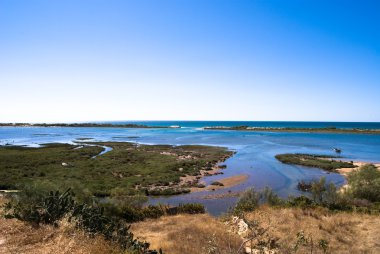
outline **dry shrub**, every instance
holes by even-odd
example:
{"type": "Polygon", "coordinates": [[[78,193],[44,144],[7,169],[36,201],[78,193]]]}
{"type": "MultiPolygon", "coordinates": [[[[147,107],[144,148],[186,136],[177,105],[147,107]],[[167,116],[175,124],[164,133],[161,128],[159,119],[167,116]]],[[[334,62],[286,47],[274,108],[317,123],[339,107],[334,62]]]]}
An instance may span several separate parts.
{"type": "Polygon", "coordinates": [[[65,253],[69,254],[73,253],[78,254],[95,254],[112,253],[117,254],[122,253],[117,246],[114,246],[107,242],[100,236],[92,238],[89,237],[83,232],[76,230],[71,223],[69,223],[65,220],[61,221],[59,228],[48,225],[44,225],[37,227],[33,227],[29,224],[15,219],[8,219],[0,218],[0,253],[14,253],[20,254],[24,253],[33,254],[52,254],[57,253],[61,254],[65,253]]]}
{"type": "MultiPolygon", "coordinates": [[[[313,209],[285,208],[261,207],[261,208],[246,215],[246,219],[259,221],[264,228],[269,227],[268,233],[274,238],[279,239],[280,249],[280,253],[294,253],[294,247],[297,240],[297,233],[302,231],[307,236],[311,236],[315,244],[322,239],[328,242],[329,253],[380,253],[380,216],[351,213],[333,213],[323,209],[313,209]]],[[[320,249],[312,253],[323,253],[320,249]]],[[[303,253],[301,248],[298,253],[303,253]]]]}
{"type": "Polygon", "coordinates": [[[151,243],[151,247],[155,249],[162,248],[165,254],[200,253],[236,253],[242,243],[242,239],[238,236],[229,232],[229,228],[219,220],[208,215],[178,215],[176,216],[165,216],[155,220],[149,220],[133,224],[131,228],[134,234],[151,243]]]}

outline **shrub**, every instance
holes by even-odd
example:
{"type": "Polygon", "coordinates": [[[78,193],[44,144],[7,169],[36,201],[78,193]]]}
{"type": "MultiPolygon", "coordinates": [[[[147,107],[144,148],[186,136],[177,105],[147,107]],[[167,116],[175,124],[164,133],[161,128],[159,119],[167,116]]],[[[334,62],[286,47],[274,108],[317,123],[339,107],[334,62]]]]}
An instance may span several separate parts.
{"type": "Polygon", "coordinates": [[[224,186],[224,184],[220,182],[216,181],[215,181],[211,183],[211,185],[218,186],[224,186]]]}
{"type": "Polygon", "coordinates": [[[75,221],[76,227],[84,230],[91,235],[101,234],[107,240],[117,243],[122,249],[141,254],[153,254],[162,253],[162,251],[149,250],[149,243],[137,241],[129,230],[129,226],[126,226],[122,220],[110,217],[105,215],[103,207],[95,206],[89,206],[86,204],[78,204],[74,201],[72,193],[70,189],[61,194],[59,191],[51,192],[45,197],[40,193],[33,198],[28,200],[27,198],[30,192],[26,191],[18,196],[13,198],[7,205],[7,210],[9,213],[5,217],[17,218],[29,222],[40,224],[54,224],[56,227],[58,220],[68,215],[70,221],[75,221]]]}
{"type": "Polygon", "coordinates": [[[121,208],[122,212],[122,218],[126,220],[124,221],[131,222],[135,222],[140,221],[144,219],[144,215],[142,209],[136,208],[138,207],[128,206],[128,205],[121,208]]]}
{"type": "Polygon", "coordinates": [[[314,181],[311,186],[311,190],[312,196],[314,202],[322,203],[323,201],[324,192],[326,191],[326,178],[324,177],[322,177],[318,180],[320,181],[314,181]]]}
{"type": "Polygon", "coordinates": [[[363,166],[359,169],[352,172],[348,175],[348,180],[350,187],[349,191],[353,198],[366,199],[372,202],[380,202],[380,173],[374,165],[367,164],[363,166]]]}
{"type": "Polygon", "coordinates": [[[16,218],[20,220],[31,222],[37,224],[41,223],[48,224],[52,224],[57,226],[57,222],[73,209],[74,205],[74,201],[72,197],[71,189],[69,189],[62,194],[58,191],[54,192],[52,191],[45,197],[38,196],[33,199],[28,200],[29,194],[21,194],[18,200],[14,199],[13,202],[8,205],[8,207],[11,211],[11,213],[7,214],[7,218],[12,217],[16,218]]]}
{"type": "Polygon", "coordinates": [[[154,189],[149,189],[151,190],[146,189],[145,193],[148,195],[155,196],[160,196],[175,195],[187,193],[191,192],[190,191],[190,189],[178,188],[166,188],[162,189],[160,188],[156,188],[154,189]]]}
{"type": "Polygon", "coordinates": [[[289,199],[287,201],[287,205],[291,207],[296,207],[307,208],[314,207],[315,205],[315,203],[309,198],[305,196],[300,196],[298,197],[289,197],[289,199]]]}
{"type": "Polygon", "coordinates": [[[255,188],[251,188],[245,191],[244,191],[237,203],[234,209],[234,213],[237,214],[244,212],[252,211],[258,207],[260,198],[260,194],[253,189],[255,188]]]}
{"type": "Polygon", "coordinates": [[[158,218],[164,215],[165,213],[163,209],[159,206],[156,206],[150,205],[148,206],[143,208],[142,210],[142,214],[144,218],[158,218]]]}
{"type": "Polygon", "coordinates": [[[273,190],[268,187],[265,187],[263,191],[261,191],[261,202],[263,202],[268,204],[272,206],[277,206],[282,205],[284,204],[284,200],[279,197],[273,190]]]}
{"type": "Polygon", "coordinates": [[[178,207],[178,213],[195,214],[201,214],[206,212],[205,209],[204,205],[197,203],[188,203],[184,204],[180,204],[178,207]]]}

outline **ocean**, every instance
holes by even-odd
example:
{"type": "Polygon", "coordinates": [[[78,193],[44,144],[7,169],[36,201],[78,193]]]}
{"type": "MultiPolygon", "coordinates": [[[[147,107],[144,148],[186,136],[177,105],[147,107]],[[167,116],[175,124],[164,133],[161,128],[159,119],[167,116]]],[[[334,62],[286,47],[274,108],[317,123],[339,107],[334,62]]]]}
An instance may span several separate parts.
{"type": "Polygon", "coordinates": [[[248,188],[262,189],[267,186],[283,197],[300,194],[296,187],[299,180],[306,180],[317,179],[323,176],[329,181],[341,186],[346,180],[338,174],[333,173],[329,174],[319,169],[283,164],[276,160],[274,156],[281,153],[306,153],[334,155],[333,147],[342,149],[341,157],[346,160],[373,162],[380,162],[380,135],[360,134],[273,132],[256,132],[221,130],[203,130],[202,127],[209,126],[236,126],[245,125],[255,127],[280,127],[321,128],[326,127],[380,129],[380,123],[316,122],[248,122],[226,121],[128,121],[124,122],[112,122],[116,124],[133,123],[154,126],[167,126],[178,125],[183,128],[146,129],[66,127],[0,127],[0,145],[10,144],[15,145],[38,146],[44,143],[60,142],[65,143],[72,143],[79,138],[93,138],[93,141],[121,141],[135,142],[143,144],[163,144],[178,145],[193,144],[223,146],[235,151],[235,155],[226,161],[227,168],[223,170],[224,174],[204,178],[209,183],[218,179],[235,175],[246,174],[250,177],[241,185],[213,192],[201,192],[168,197],[151,198],[150,203],[164,203],[175,204],[189,202],[202,202],[210,213],[217,215],[227,211],[236,201],[237,197],[228,197],[215,199],[209,198],[209,194],[222,195],[229,191],[238,192],[248,188]]]}

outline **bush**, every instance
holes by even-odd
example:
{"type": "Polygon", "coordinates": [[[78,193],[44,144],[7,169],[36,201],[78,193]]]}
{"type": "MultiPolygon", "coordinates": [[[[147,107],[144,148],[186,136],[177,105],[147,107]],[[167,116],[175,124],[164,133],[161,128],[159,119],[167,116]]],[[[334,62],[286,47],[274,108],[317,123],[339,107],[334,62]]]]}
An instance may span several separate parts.
{"type": "Polygon", "coordinates": [[[249,190],[244,191],[237,203],[234,209],[234,213],[237,214],[244,212],[252,211],[258,207],[260,199],[260,194],[254,190],[254,188],[247,189],[249,190]]]}
{"type": "Polygon", "coordinates": [[[146,189],[146,191],[145,191],[147,195],[156,196],[161,196],[176,195],[180,194],[189,193],[190,191],[190,189],[176,188],[166,188],[162,189],[160,188],[157,188],[153,189],[149,189],[151,190],[146,189]]]}
{"type": "Polygon", "coordinates": [[[267,203],[268,205],[275,206],[283,205],[284,204],[284,200],[279,197],[273,190],[268,187],[265,187],[263,191],[261,191],[261,202],[267,203]]]}
{"type": "Polygon", "coordinates": [[[202,204],[194,203],[188,203],[184,204],[180,204],[178,207],[178,213],[195,214],[202,214],[206,212],[205,208],[202,204]]]}
{"type": "Polygon", "coordinates": [[[352,172],[348,175],[348,180],[350,187],[349,192],[353,198],[362,199],[366,199],[372,202],[380,202],[380,173],[374,165],[367,164],[363,166],[359,169],[352,172]]]}
{"type": "Polygon", "coordinates": [[[148,206],[143,208],[142,210],[142,214],[144,218],[158,218],[164,215],[165,213],[165,212],[160,206],[156,206],[150,205],[148,206]]]}
{"type": "Polygon", "coordinates": [[[291,207],[295,207],[306,208],[314,207],[315,205],[315,203],[309,198],[305,196],[300,196],[298,197],[289,197],[289,199],[287,201],[287,205],[291,207]]]}
{"type": "Polygon", "coordinates": [[[211,183],[211,185],[218,186],[224,186],[224,184],[220,182],[216,181],[215,181],[211,183]]]}
{"type": "Polygon", "coordinates": [[[74,201],[72,197],[71,189],[69,189],[62,194],[58,191],[54,192],[52,191],[45,197],[37,196],[33,199],[28,199],[29,193],[23,193],[20,195],[18,200],[14,199],[8,206],[9,210],[12,210],[11,213],[7,214],[7,218],[12,217],[16,218],[20,220],[31,222],[37,224],[41,223],[48,224],[52,224],[57,226],[58,219],[59,220],[68,213],[71,212],[74,206],[74,201]]]}
{"type": "MultiPolygon", "coordinates": [[[[40,224],[40,223],[58,225],[57,222],[65,216],[68,216],[70,221],[75,221],[76,226],[92,235],[100,234],[107,240],[117,243],[123,250],[129,250],[134,253],[145,254],[157,254],[158,252],[153,250],[149,250],[149,243],[137,241],[129,230],[129,226],[126,226],[122,220],[110,217],[105,215],[103,207],[91,206],[84,204],[78,204],[74,201],[72,191],[69,189],[62,194],[58,191],[54,192],[50,191],[48,195],[44,196],[40,193],[31,199],[26,199],[31,193],[27,190],[18,196],[14,196],[12,200],[7,205],[7,211],[11,213],[6,214],[6,218],[17,218],[29,222],[40,224]]],[[[163,253],[160,249],[159,253],[163,253]]]]}

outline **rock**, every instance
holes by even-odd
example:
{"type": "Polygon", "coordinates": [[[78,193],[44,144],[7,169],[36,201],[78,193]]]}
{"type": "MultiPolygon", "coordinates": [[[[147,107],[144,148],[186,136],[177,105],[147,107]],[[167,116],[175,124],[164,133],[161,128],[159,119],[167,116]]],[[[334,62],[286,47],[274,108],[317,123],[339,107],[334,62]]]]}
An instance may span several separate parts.
{"type": "Polygon", "coordinates": [[[247,233],[248,229],[248,225],[244,220],[240,219],[237,225],[238,227],[238,233],[239,235],[243,235],[247,233]]]}

